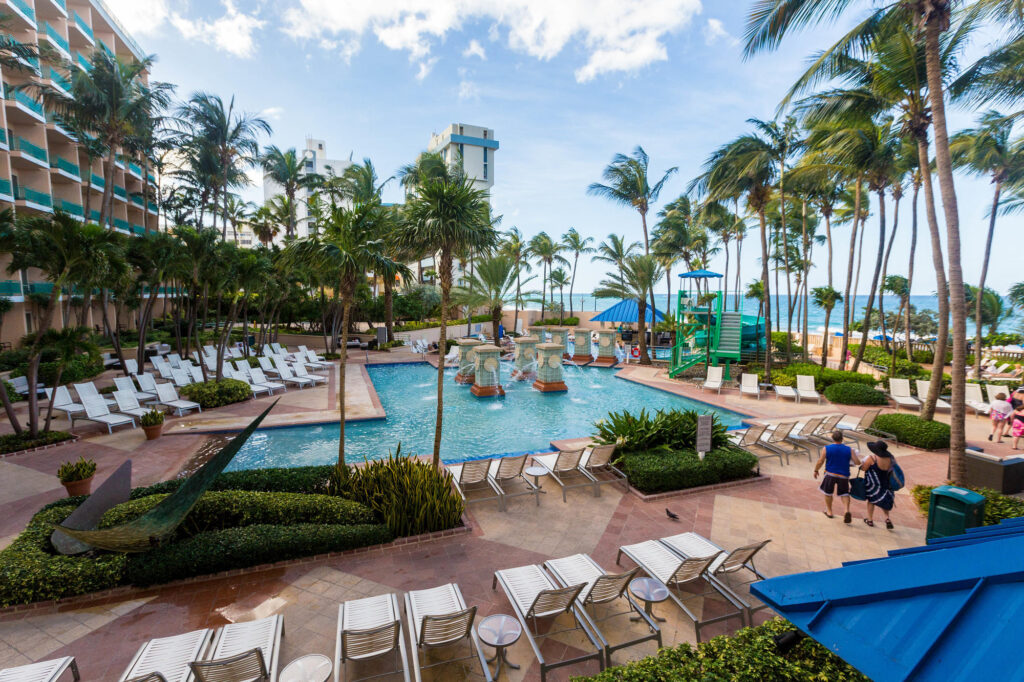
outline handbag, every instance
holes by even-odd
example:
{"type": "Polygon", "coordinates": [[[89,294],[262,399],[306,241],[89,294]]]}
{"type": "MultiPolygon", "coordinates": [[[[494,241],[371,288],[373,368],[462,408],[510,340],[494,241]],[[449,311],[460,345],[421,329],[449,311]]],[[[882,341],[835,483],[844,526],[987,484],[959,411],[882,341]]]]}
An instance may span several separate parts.
{"type": "Polygon", "coordinates": [[[862,501],[866,501],[866,483],[865,479],[861,477],[861,471],[858,467],[857,476],[850,480],[850,497],[857,500],[862,501]]]}
{"type": "Polygon", "coordinates": [[[903,488],[905,484],[905,476],[903,471],[899,465],[894,461],[891,468],[890,475],[890,489],[895,492],[903,488]]]}

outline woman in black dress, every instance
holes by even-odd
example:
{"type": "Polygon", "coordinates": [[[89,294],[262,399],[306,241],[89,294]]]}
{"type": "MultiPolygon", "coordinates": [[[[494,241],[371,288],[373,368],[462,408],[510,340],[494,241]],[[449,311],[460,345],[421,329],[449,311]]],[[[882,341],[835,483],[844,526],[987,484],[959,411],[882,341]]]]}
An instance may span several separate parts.
{"type": "Polygon", "coordinates": [[[867,509],[867,517],[863,521],[869,526],[874,526],[873,517],[875,507],[881,509],[885,516],[885,524],[887,529],[892,530],[894,526],[889,517],[889,512],[894,507],[895,498],[890,483],[890,478],[895,459],[889,451],[884,441],[867,442],[867,447],[871,452],[862,463],[861,468],[864,472],[867,509]]]}

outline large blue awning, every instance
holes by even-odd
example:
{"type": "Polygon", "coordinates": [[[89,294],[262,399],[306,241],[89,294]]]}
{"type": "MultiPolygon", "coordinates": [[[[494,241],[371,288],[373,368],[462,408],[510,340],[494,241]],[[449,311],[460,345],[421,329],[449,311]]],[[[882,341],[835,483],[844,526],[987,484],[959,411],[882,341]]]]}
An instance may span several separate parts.
{"type": "MultiPolygon", "coordinates": [[[[619,322],[634,323],[638,322],[639,316],[639,309],[636,301],[629,299],[624,299],[592,318],[591,321],[604,322],[619,322]]],[[[645,319],[649,324],[652,319],[652,308],[649,304],[646,309],[645,319]]],[[[657,321],[665,321],[665,316],[660,311],[654,310],[654,316],[657,321]]]]}
{"type": "Polygon", "coordinates": [[[771,578],[751,585],[751,591],[793,624],[874,680],[956,681],[1024,679],[1024,657],[1019,656],[1024,634],[1024,518],[1005,521],[998,525],[972,529],[963,535],[934,539],[926,546],[891,551],[888,557],[848,563],[837,569],[771,578]]]}
{"type": "Polygon", "coordinates": [[[694,271],[679,274],[678,276],[683,279],[719,278],[723,278],[722,274],[702,269],[694,271]]]}

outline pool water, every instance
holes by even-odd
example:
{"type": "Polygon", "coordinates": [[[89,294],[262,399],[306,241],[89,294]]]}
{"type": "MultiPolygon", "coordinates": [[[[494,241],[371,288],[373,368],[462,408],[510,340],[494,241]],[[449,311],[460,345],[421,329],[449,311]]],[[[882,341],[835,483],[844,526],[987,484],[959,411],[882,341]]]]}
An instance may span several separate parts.
{"type": "MultiPolygon", "coordinates": [[[[544,394],[532,388],[530,383],[508,381],[510,363],[502,363],[501,371],[506,397],[478,398],[470,393],[470,386],[454,383],[455,368],[446,371],[444,394],[444,421],[441,454],[444,461],[457,461],[480,456],[547,449],[551,440],[588,436],[594,433],[594,423],[611,412],[668,409],[689,409],[716,414],[726,427],[742,425],[743,415],[614,377],[617,370],[565,366],[564,373],[568,392],[544,394]]],[[[437,370],[426,363],[407,365],[380,365],[367,368],[388,418],[346,424],[346,458],[351,462],[384,457],[401,442],[403,454],[430,454],[433,450],[437,370]]],[[[231,470],[267,467],[286,467],[331,463],[337,460],[338,424],[325,424],[258,430],[229,464],[231,470]]]]}

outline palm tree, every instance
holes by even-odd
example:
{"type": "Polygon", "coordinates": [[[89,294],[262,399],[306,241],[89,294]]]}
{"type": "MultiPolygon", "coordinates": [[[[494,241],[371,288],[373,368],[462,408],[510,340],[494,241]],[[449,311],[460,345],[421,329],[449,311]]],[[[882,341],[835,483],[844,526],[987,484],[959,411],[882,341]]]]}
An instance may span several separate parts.
{"type": "Polygon", "coordinates": [[[230,224],[232,230],[234,243],[238,244],[238,227],[247,223],[252,210],[252,203],[244,201],[237,195],[231,193],[227,198],[223,205],[223,213],[222,218],[226,225],[230,224]]]}
{"type": "Polygon", "coordinates": [[[616,268],[620,277],[622,274],[622,265],[627,257],[634,254],[639,248],[639,243],[635,242],[627,243],[625,237],[611,233],[604,242],[601,242],[597,248],[598,255],[591,259],[613,264],[616,268]]]}
{"type": "Polygon", "coordinates": [[[372,161],[368,158],[364,158],[362,164],[353,164],[347,167],[340,176],[336,191],[343,197],[353,201],[360,201],[364,202],[380,197],[384,188],[394,177],[389,177],[384,180],[380,181],[372,161]]]}
{"type": "MultiPolygon", "coordinates": [[[[416,177],[415,192],[405,207],[405,218],[396,240],[403,247],[414,251],[440,254],[437,263],[441,292],[440,332],[438,345],[441,353],[446,352],[448,314],[452,284],[454,255],[463,248],[482,253],[496,246],[498,239],[489,214],[486,192],[475,187],[473,180],[456,171],[438,177],[425,174],[402,173],[402,179],[416,177]]],[[[438,362],[437,401],[433,461],[435,467],[440,467],[440,452],[443,422],[444,362],[438,362]]]]}
{"type": "Polygon", "coordinates": [[[296,213],[297,201],[296,196],[299,189],[315,187],[321,179],[316,174],[305,172],[303,162],[293,147],[283,151],[275,145],[268,145],[263,151],[260,162],[268,178],[272,180],[283,188],[283,194],[287,200],[288,212],[286,225],[286,238],[295,237],[297,226],[296,213]]]}
{"type": "Polygon", "coordinates": [[[340,426],[338,457],[339,473],[347,477],[345,458],[345,420],[346,416],[345,391],[348,333],[352,306],[357,285],[364,280],[367,270],[378,272],[401,270],[404,266],[387,258],[384,244],[380,237],[379,223],[383,218],[383,208],[378,202],[356,203],[352,209],[338,206],[333,207],[321,233],[290,243],[287,250],[291,262],[309,266],[333,277],[341,298],[342,314],[338,395],[340,426]]]}
{"type": "Polygon", "coordinates": [[[570,227],[568,231],[562,237],[562,244],[565,250],[572,253],[573,257],[571,278],[569,286],[570,290],[570,317],[574,316],[573,300],[574,286],[579,256],[583,254],[590,254],[595,252],[595,248],[589,245],[595,240],[591,237],[583,238],[574,227],[570,227]]]}
{"type": "Polygon", "coordinates": [[[825,368],[829,352],[829,342],[830,338],[829,325],[832,311],[836,305],[842,301],[842,295],[830,285],[826,286],[816,287],[811,291],[815,305],[825,311],[825,325],[823,335],[823,341],[821,361],[821,366],[825,368]]]}
{"type": "Polygon", "coordinates": [[[529,249],[528,245],[519,229],[513,226],[506,234],[500,248],[501,253],[508,256],[512,261],[516,274],[516,293],[514,305],[514,312],[513,329],[514,333],[518,333],[518,323],[520,306],[523,302],[521,276],[523,271],[530,272],[532,268],[528,260],[529,249]]]}
{"type": "Polygon", "coordinates": [[[758,301],[758,308],[757,317],[761,316],[765,305],[764,286],[762,280],[752,280],[748,285],[744,294],[744,298],[758,301]]]}
{"type": "Polygon", "coordinates": [[[587,188],[587,193],[605,198],[616,203],[634,208],[641,215],[645,253],[650,253],[650,246],[646,218],[651,203],[656,202],[666,182],[679,169],[675,167],[669,168],[658,181],[651,185],[649,174],[649,157],[642,147],[638,145],[630,157],[620,153],[614,156],[612,162],[604,169],[602,176],[607,184],[593,183],[587,188]]]}
{"type": "Polygon", "coordinates": [[[538,260],[542,266],[542,296],[541,319],[544,319],[544,312],[546,307],[547,295],[550,274],[556,263],[568,266],[568,262],[561,254],[566,248],[560,243],[555,241],[545,232],[540,232],[529,241],[528,250],[529,256],[538,260]]]}
{"type": "Polygon", "coordinates": [[[280,223],[277,219],[272,205],[269,201],[268,203],[255,209],[250,215],[248,220],[251,225],[258,240],[265,246],[269,246],[270,244],[280,231],[279,227],[280,223]]]}
{"type": "Polygon", "coordinates": [[[552,306],[553,304],[553,291],[557,286],[560,295],[559,316],[559,322],[561,325],[564,321],[564,287],[570,285],[570,279],[568,274],[563,268],[556,268],[549,274],[549,279],[552,289],[552,306]]]}
{"type": "MultiPolygon", "coordinates": [[[[654,255],[631,255],[622,263],[622,274],[609,273],[609,279],[602,280],[594,293],[595,297],[606,298],[616,298],[635,301],[638,308],[639,364],[650,365],[651,361],[647,350],[646,331],[647,301],[649,293],[661,278],[661,267],[654,255]]],[[[652,308],[652,323],[655,315],[652,308]]]]}
{"type": "MultiPolygon", "coordinates": [[[[55,355],[56,371],[53,381],[54,389],[61,385],[62,374],[67,365],[78,355],[85,354],[92,356],[94,360],[98,358],[98,348],[92,340],[93,336],[91,328],[84,326],[77,327],[66,327],[60,330],[49,329],[41,340],[42,347],[55,355]]],[[[50,400],[47,409],[43,432],[49,432],[53,412],[54,401],[50,400]]]]}
{"type": "MultiPolygon", "coordinates": [[[[897,321],[901,317],[909,305],[910,292],[907,278],[899,275],[888,275],[883,282],[882,292],[888,292],[896,296],[900,302],[896,317],[897,321]]],[[[893,341],[891,353],[890,375],[895,375],[896,369],[896,364],[897,346],[893,341]]],[[[883,337],[883,344],[885,339],[884,320],[882,321],[883,337]]],[[[880,308],[880,317],[884,314],[880,308]]]]}
{"type": "Polygon", "coordinates": [[[683,195],[667,203],[658,213],[660,219],[654,230],[654,252],[665,272],[668,299],[666,307],[666,316],[670,317],[672,302],[672,285],[671,268],[679,261],[687,261],[692,242],[693,209],[689,197],[683,195]]]}
{"type": "Polygon", "coordinates": [[[503,307],[519,297],[517,291],[520,285],[518,269],[513,258],[507,255],[499,255],[489,258],[481,259],[477,264],[474,272],[466,278],[464,286],[454,287],[452,291],[452,301],[459,305],[464,305],[472,309],[484,308],[491,317],[492,325],[492,339],[500,339],[499,331],[503,307]]]}
{"type": "MultiPolygon", "coordinates": [[[[994,188],[992,204],[989,210],[989,220],[978,290],[984,290],[988,269],[995,226],[1002,191],[1005,184],[1018,182],[1024,178],[1024,138],[1013,142],[1010,138],[1014,122],[996,111],[988,111],[980,117],[977,128],[962,131],[953,136],[950,145],[954,165],[976,175],[988,175],[994,188]]],[[[982,308],[983,297],[976,297],[973,317],[976,323],[974,372],[976,379],[981,380],[982,344],[982,308]]]]}

